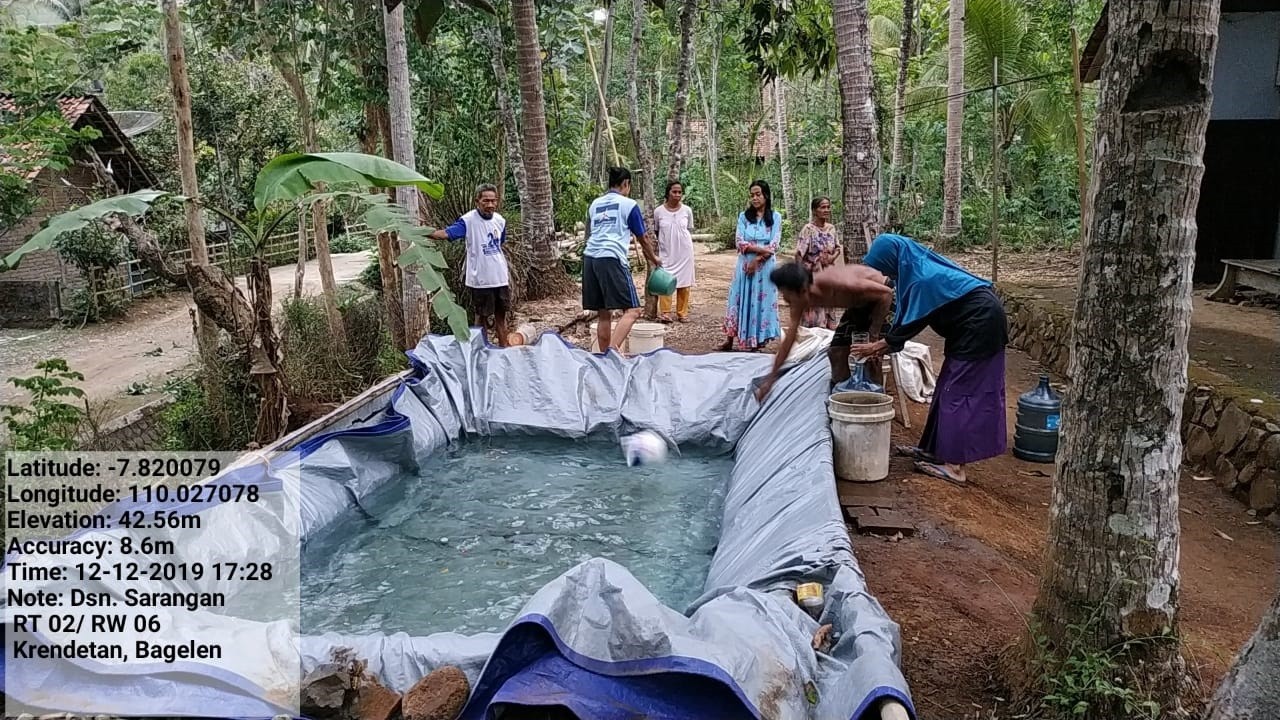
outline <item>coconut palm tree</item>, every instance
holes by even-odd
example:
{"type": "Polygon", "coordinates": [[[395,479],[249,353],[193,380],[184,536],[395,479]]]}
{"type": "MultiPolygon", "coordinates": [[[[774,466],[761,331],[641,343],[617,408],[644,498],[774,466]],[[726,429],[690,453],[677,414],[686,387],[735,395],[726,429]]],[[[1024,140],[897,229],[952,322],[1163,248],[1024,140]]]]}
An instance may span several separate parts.
{"type": "Polygon", "coordinates": [[[947,75],[947,116],[943,187],[943,210],[941,227],[939,231],[939,246],[943,247],[960,235],[961,227],[961,183],[962,179],[961,154],[964,106],[965,28],[965,0],[950,0],[947,75]]]}
{"type": "Polygon", "coordinates": [[[876,233],[879,226],[878,166],[880,157],[872,91],[873,81],[871,60],[868,0],[833,0],[836,53],[841,106],[843,173],[842,195],[843,209],[841,231],[847,261],[859,261],[867,248],[867,240],[876,233]]]}

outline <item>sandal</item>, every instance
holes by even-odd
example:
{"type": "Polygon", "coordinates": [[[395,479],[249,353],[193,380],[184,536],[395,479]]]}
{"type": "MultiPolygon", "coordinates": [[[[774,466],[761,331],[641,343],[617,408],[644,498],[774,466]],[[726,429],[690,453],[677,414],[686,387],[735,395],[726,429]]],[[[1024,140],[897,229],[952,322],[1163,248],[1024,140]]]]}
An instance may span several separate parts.
{"type": "Polygon", "coordinates": [[[956,476],[946,469],[945,466],[922,461],[917,461],[914,466],[916,471],[931,477],[944,480],[960,486],[967,486],[967,481],[956,476]]]}
{"type": "Polygon", "coordinates": [[[673,322],[672,318],[668,315],[661,315],[657,317],[657,321],[664,324],[670,324],[673,322]]]}
{"type": "Polygon", "coordinates": [[[897,455],[927,462],[931,462],[935,460],[933,456],[916,446],[908,445],[895,445],[894,450],[897,455]]]}

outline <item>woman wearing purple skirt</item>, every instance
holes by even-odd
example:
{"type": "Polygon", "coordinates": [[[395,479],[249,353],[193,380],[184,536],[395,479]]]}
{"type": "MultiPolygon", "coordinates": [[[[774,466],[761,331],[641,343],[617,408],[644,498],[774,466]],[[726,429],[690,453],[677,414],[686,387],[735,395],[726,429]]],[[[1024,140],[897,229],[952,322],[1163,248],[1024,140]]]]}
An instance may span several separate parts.
{"type": "Polygon", "coordinates": [[[1002,454],[1006,451],[1005,351],[1008,335],[1006,313],[990,282],[972,275],[948,259],[904,236],[883,233],[874,240],[862,263],[895,280],[896,313],[892,327],[882,339],[850,349],[856,357],[865,358],[902,350],[904,344],[928,326],[944,339],[944,361],[919,447],[898,447],[898,453],[916,458],[916,471],[961,485],[966,482],[965,465],[1002,454]]]}

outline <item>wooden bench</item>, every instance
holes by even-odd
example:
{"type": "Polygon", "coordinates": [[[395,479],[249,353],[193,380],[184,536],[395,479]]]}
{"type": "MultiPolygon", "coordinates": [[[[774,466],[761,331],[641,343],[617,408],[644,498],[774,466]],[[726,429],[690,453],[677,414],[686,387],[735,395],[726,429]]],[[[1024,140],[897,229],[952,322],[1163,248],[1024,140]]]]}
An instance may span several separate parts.
{"type": "Polygon", "coordinates": [[[1280,260],[1250,259],[1223,259],[1224,271],[1222,280],[1214,291],[1207,296],[1211,300],[1229,300],[1234,294],[1238,284],[1280,296],[1280,260]]]}

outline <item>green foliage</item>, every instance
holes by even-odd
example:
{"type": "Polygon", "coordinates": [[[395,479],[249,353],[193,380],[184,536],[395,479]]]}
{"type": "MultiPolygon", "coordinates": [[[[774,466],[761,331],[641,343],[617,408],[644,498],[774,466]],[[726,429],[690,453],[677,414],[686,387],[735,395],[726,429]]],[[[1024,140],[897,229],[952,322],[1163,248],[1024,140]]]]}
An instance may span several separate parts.
{"type": "Polygon", "coordinates": [[[358,153],[337,152],[333,153],[291,153],[278,156],[260,170],[255,181],[254,206],[259,212],[273,202],[298,200],[317,184],[344,185],[385,188],[406,185],[416,187],[430,198],[439,199],[443,194],[443,186],[392,160],[376,156],[358,153]]]}
{"type": "Polygon", "coordinates": [[[232,450],[244,448],[253,437],[259,401],[256,387],[242,370],[242,360],[230,348],[224,348],[213,363],[205,363],[196,375],[171,381],[164,387],[173,400],[162,413],[163,445],[165,450],[232,450]]]}
{"type": "Polygon", "coordinates": [[[81,373],[70,370],[66,361],[60,358],[50,358],[36,363],[35,368],[39,374],[24,378],[12,377],[8,381],[19,389],[30,393],[31,397],[27,405],[0,405],[0,417],[8,431],[10,444],[14,450],[34,451],[69,450],[76,446],[76,435],[86,416],[86,410],[66,402],[65,398],[84,398],[84,391],[69,382],[85,380],[81,373]]]}
{"type": "Polygon", "coordinates": [[[742,44],[748,59],[762,78],[769,80],[779,76],[792,77],[808,76],[816,80],[823,77],[835,67],[835,48],[832,6],[830,0],[794,0],[790,2],[777,2],[773,0],[751,0],[747,6],[748,18],[743,31],[742,44]]]}
{"type": "Polygon", "coordinates": [[[383,294],[382,280],[380,262],[378,258],[373,257],[361,272],[357,278],[358,283],[372,291],[379,297],[383,294]]]}
{"type": "Polygon", "coordinates": [[[312,297],[285,300],[281,313],[281,336],[284,346],[285,370],[293,400],[308,403],[340,402],[356,394],[383,377],[385,347],[392,344],[383,306],[376,295],[345,289],[339,300],[348,346],[345,356],[332,352],[335,341],[330,331],[323,305],[320,299],[312,297]]]}
{"type": "Polygon", "coordinates": [[[376,245],[376,238],[370,233],[343,233],[330,240],[330,252],[337,254],[363,252],[373,249],[376,245]]]}
{"type": "Polygon", "coordinates": [[[121,236],[108,230],[99,223],[91,223],[78,230],[62,234],[54,241],[54,245],[63,260],[74,267],[87,277],[97,272],[109,270],[126,259],[124,241],[121,236]]]}
{"type": "Polygon", "coordinates": [[[47,250],[53,247],[55,240],[63,234],[78,231],[103,218],[117,213],[133,216],[144,214],[154,201],[167,193],[151,190],[141,190],[133,193],[106,198],[58,215],[50,219],[47,225],[21,246],[0,260],[0,272],[16,268],[24,255],[40,250],[47,250]]]}
{"type": "Polygon", "coordinates": [[[1056,651],[1042,634],[1033,635],[1036,656],[1032,660],[1039,668],[1038,687],[1043,694],[1036,711],[1046,716],[1063,718],[1104,717],[1114,720],[1158,720],[1167,716],[1160,704],[1149,699],[1125,677],[1126,673],[1120,661],[1124,655],[1140,650],[1142,645],[1154,642],[1169,642],[1169,637],[1155,637],[1130,641],[1105,650],[1092,649],[1091,639],[1096,635],[1091,624],[1068,627],[1069,638],[1065,648],[1056,651]]]}
{"type": "Polygon", "coordinates": [[[717,220],[712,230],[714,238],[714,247],[724,250],[736,250],[736,240],[737,224],[736,217],[725,217],[717,220]]]}

